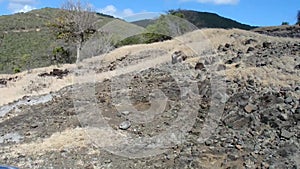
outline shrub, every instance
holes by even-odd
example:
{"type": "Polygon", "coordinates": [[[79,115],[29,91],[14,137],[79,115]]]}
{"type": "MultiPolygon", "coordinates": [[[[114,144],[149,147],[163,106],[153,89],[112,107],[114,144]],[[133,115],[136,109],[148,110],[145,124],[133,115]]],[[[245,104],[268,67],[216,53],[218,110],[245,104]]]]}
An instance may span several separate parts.
{"type": "Polygon", "coordinates": [[[17,73],[21,72],[20,68],[18,67],[16,67],[13,69],[14,73],[17,73]]]}
{"type": "Polygon", "coordinates": [[[282,25],[289,25],[289,23],[287,22],[282,22],[281,26],[282,25]]]}
{"type": "Polygon", "coordinates": [[[119,47],[127,45],[140,44],[147,44],[157,42],[159,42],[172,39],[172,38],[166,35],[164,35],[153,33],[141,33],[143,34],[136,35],[126,38],[123,40],[122,40],[115,45],[115,47],[119,47]]]}

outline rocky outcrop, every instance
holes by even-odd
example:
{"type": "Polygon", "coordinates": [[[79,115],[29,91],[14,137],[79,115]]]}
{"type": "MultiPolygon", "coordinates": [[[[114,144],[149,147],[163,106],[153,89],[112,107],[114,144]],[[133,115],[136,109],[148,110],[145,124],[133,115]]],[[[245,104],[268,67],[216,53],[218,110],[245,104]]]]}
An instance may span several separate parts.
{"type": "Polygon", "coordinates": [[[37,76],[43,77],[48,76],[56,77],[61,79],[65,76],[68,75],[69,71],[70,70],[64,69],[66,70],[54,69],[48,73],[42,73],[37,76]]]}
{"type": "Polygon", "coordinates": [[[298,25],[294,25],[296,26],[285,26],[271,27],[267,27],[257,28],[253,30],[255,32],[272,36],[284,37],[299,38],[300,38],[300,26],[298,25]]]}

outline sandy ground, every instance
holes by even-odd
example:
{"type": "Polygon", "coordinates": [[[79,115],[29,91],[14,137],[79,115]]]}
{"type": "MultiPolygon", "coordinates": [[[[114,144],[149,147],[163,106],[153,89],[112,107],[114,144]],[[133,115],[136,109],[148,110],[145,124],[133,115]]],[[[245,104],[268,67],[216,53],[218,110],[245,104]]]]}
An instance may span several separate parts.
{"type": "MultiPolygon", "coordinates": [[[[252,38],[262,42],[266,40],[278,42],[287,41],[298,41],[290,38],[283,38],[271,37],[247,31],[235,29],[230,30],[216,29],[204,29],[195,31],[169,41],[156,43],[147,45],[140,45],[126,46],[115,50],[105,55],[97,56],[83,61],[80,65],[88,65],[92,63],[96,63],[102,61],[107,62],[111,62],[126,55],[137,53],[144,50],[149,50],[153,49],[158,50],[163,50],[168,52],[168,54],[163,56],[159,56],[156,58],[137,65],[131,65],[125,69],[101,73],[96,75],[92,72],[84,74],[80,77],[74,78],[74,73],[71,73],[62,79],[58,79],[54,77],[39,77],[38,74],[46,72],[50,72],[53,68],[57,68],[56,66],[44,67],[46,68],[33,69],[30,73],[26,72],[22,72],[14,75],[8,75],[4,74],[0,75],[0,78],[6,78],[18,76],[17,80],[14,82],[9,82],[7,87],[0,88],[1,97],[0,102],[0,106],[7,104],[24,96],[28,96],[45,94],[51,92],[57,91],[66,86],[79,82],[86,82],[92,79],[96,79],[98,81],[118,75],[121,73],[127,73],[131,71],[140,70],[148,67],[152,67],[157,64],[167,62],[171,60],[171,54],[175,51],[181,50],[188,56],[216,50],[219,45],[227,43],[230,43],[243,50],[247,50],[247,46],[240,44],[247,39],[252,38]],[[38,88],[40,90],[33,90],[38,88]]],[[[254,74],[258,71],[264,73],[261,78],[269,77],[270,78],[277,77],[279,72],[273,72],[269,70],[262,71],[255,69],[257,70],[239,70],[241,76],[245,76],[248,74],[254,74]]],[[[67,64],[59,66],[59,69],[67,69],[73,72],[79,67],[75,64],[67,64]]],[[[236,69],[229,69],[227,72],[228,76],[236,76],[236,69]]],[[[281,81],[285,78],[297,81],[297,77],[288,77],[284,75],[284,77],[278,77],[281,81]]],[[[275,79],[269,80],[265,79],[264,81],[271,83],[280,83],[275,79]]],[[[194,59],[189,62],[197,62],[199,59],[194,59]]]]}

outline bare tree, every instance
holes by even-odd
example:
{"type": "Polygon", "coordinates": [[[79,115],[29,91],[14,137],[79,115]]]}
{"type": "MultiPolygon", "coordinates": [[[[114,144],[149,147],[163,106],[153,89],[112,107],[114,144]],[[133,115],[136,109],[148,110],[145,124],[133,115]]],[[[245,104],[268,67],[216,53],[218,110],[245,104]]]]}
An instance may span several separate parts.
{"type": "Polygon", "coordinates": [[[97,20],[96,14],[88,3],[83,3],[79,0],[67,0],[62,6],[62,13],[59,18],[56,19],[55,22],[51,24],[51,28],[55,33],[58,39],[62,39],[66,41],[67,42],[75,43],[76,44],[77,52],[77,61],[81,60],[80,59],[80,51],[84,42],[93,34],[96,32],[95,25],[95,24],[97,20]]]}
{"type": "Polygon", "coordinates": [[[114,49],[114,43],[112,34],[108,32],[99,31],[92,36],[89,40],[85,42],[82,48],[81,53],[81,57],[83,58],[87,58],[103,54],[107,53],[114,49]]]}

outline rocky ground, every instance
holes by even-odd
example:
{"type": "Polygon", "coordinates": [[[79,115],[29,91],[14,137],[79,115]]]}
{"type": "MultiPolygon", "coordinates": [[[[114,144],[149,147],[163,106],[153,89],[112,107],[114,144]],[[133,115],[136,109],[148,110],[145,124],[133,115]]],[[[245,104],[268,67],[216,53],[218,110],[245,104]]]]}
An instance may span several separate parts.
{"type": "Polygon", "coordinates": [[[300,38],[300,25],[295,25],[293,26],[281,26],[267,27],[257,28],[252,31],[254,31],[258,33],[260,33],[272,36],[287,37],[296,38],[300,38]]]}
{"type": "MultiPolygon", "coordinates": [[[[135,52],[138,46],[116,50],[118,57],[106,59],[96,62],[92,59],[74,69],[68,67],[68,71],[63,68],[51,72],[67,72],[64,76],[59,76],[59,80],[66,79],[73,74],[75,84],[66,86],[56,91],[38,96],[25,96],[0,108],[0,163],[25,168],[181,168],[250,168],[272,169],[283,168],[300,169],[299,141],[300,135],[300,40],[267,36],[245,31],[209,29],[204,33],[211,42],[211,50],[203,50],[196,54],[181,46],[185,45],[194,48],[194,38],[201,32],[195,32],[181,39],[183,43],[173,42],[166,42],[153,45],[155,49],[138,47],[140,51],[135,52]],[[170,59],[172,54],[177,51],[182,51],[180,54],[188,56],[185,61],[173,64],[170,59]],[[151,143],[147,142],[135,145],[130,139],[150,138],[151,143]],[[95,82],[93,80],[104,76],[107,71],[114,74],[95,82]],[[81,76],[91,79],[89,83],[81,83],[81,76]],[[185,88],[192,88],[191,93],[186,93],[185,88]],[[181,132],[188,133],[181,137],[181,132]],[[186,44],[182,39],[188,39],[186,44]],[[210,130],[206,133],[207,125],[210,130]],[[146,153],[140,151],[141,147],[146,153]]],[[[19,77],[4,84],[3,88],[17,82],[19,77]]],[[[38,72],[46,75],[38,78],[52,78],[50,72],[38,72]]]]}

